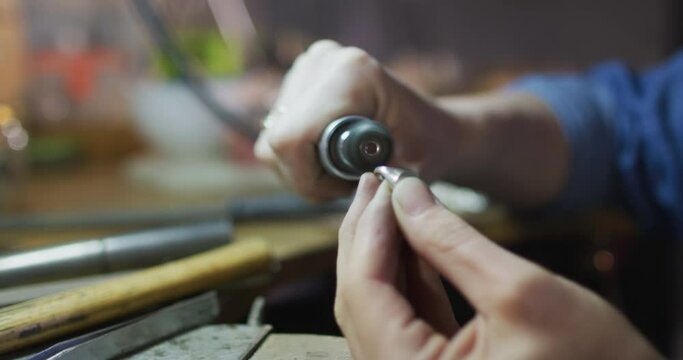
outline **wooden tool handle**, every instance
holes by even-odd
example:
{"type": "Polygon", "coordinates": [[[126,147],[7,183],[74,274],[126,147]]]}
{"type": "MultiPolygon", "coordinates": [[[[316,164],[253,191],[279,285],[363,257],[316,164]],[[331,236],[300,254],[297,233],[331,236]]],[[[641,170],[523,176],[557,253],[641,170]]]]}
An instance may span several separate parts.
{"type": "Polygon", "coordinates": [[[272,252],[268,244],[262,241],[242,241],[196,255],[157,266],[94,285],[51,295],[17,304],[0,309],[0,354],[14,350],[119,317],[131,314],[142,309],[215,287],[228,281],[244,277],[251,274],[268,271],[272,265],[273,259],[272,252]]]}

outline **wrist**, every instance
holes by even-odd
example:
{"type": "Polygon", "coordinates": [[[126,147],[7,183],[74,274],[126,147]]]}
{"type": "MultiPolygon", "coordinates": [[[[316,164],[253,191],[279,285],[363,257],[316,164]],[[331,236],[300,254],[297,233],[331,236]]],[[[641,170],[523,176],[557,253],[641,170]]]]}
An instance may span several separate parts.
{"type": "Polygon", "coordinates": [[[491,116],[485,96],[459,96],[437,98],[432,102],[436,109],[434,119],[430,125],[431,138],[429,142],[430,161],[425,163],[425,167],[432,180],[437,179],[468,186],[476,185],[486,165],[489,161],[490,153],[486,146],[487,140],[486,128],[491,116]]]}
{"type": "Polygon", "coordinates": [[[417,93],[388,74],[389,80],[385,96],[379,98],[388,99],[384,111],[379,111],[378,119],[386,124],[394,139],[395,145],[392,163],[396,166],[412,169],[425,181],[444,179],[451,180],[448,175],[454,168],[462,172],[468,172],[466,169],[476,164],[479,151],[478,128],[475,113],[471,117],[442,105],[439,99],[429,98],[417,93]]]}
{"type": "Polygon", "coordinates": [[[556,119],[545,104],[533,96],[522,92],[502,91],[475,96],[443,98],[436,103],[450,117],[451,129],[435,136],[443,138],[450,137],[450,143],[443,139],[434,142],[440,146],[436,151],[437,156],[449,160],[440,165],[438,178],[480,190],[515,206],[532,207],[548,203],[560,192],[567,177],[569,158],[569,147],[556,119]],[[437,154],[454,154],[449,157],[437,154]]]}

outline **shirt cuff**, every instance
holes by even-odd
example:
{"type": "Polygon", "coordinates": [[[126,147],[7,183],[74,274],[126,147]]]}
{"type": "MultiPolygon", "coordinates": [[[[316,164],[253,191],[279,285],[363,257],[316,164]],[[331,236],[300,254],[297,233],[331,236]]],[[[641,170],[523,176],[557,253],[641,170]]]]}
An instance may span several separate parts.
{"type": "Polygon", "coordinates": [[[555,115],[570,146],[571,157],[569,175],[563,189],[550,207],[562,210],[580,210],[593,207],[605,201],[612,177],[615,152],[615,142],[612,122],[614,111],[614,102],[608,90],[599,84],[585,77],[566,75],[533,75],[518,80],[510,85],[507,90],[529,93],[535,96],[545,103],[555,115]]]}

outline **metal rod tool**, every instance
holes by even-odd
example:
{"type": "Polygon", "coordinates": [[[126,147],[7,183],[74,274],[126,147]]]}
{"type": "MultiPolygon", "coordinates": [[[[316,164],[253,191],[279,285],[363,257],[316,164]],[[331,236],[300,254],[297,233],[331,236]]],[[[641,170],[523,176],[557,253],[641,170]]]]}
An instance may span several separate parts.
{"type": "MultiPolygon", "coordinates": [[[[311,204],[300,198],[292,195],[285,195],[265,198],[257,198],[234,201],[224,207],[197,213],[214,220],[135,232],[95,239],[88,239],[59,245],[13,253],[0,256],[0,288],[58,279],[141,268],[205,251],[229,243],[232,239],[233,223],[263,220],[285,220],[316,217],[321,215],[345,212],[351,201],[346,199],[320,204],[311,204]]],[[[128,215],[124,219],[116,217],[121,213],[114,213],[110,219],[105,215],[82,219],[74,215],[50,221],[51,217],[41,216],[31,219],[24,219],[15,228],[25,229],[31,223],[36,229],[57,228],[73,228],[80,224],[85,227],[89,225],[111,223],[120,225],[131,219],[128,215]]],[[[169,221],[180,222],[179,213],[161,213],[156,219],[151,212],[148,219],[162,223],[169,221]]],[[[12,227],[13,223],[4,223],[5,226],[12,227]]],[[[0,230],[3,225],[0,220],[0,230]]]]}
{"type": "Polygon", "coordinates": [[[156,229],[96,239],[86,240],[10,254],[0,257],[0,288],[71,277],[141,268],[190,255],[228,244],[232,237],[232,224],[226,221],[213,222],[156,229]]]}
{"type": "Polygon", "coordinates": [[[81,288],[54,294],[9,306],[0,309],[0,354],[15,350],[61,336],[115,319],[134,314],[140,311],[229,283],[252,276],[272,272],[275,257],[269,244],[263,241],[239,241],[203,253],[142,270],[107,281],[81,288]]]}

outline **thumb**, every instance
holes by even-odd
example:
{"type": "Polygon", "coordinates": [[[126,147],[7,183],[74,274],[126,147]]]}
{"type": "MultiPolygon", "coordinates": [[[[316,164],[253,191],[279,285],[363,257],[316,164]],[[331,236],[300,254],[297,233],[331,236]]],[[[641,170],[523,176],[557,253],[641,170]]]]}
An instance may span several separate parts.
{"type": "Polygon", "coordinates": [[[407,178],[398,182],[393,192],[392,197],[393,207],[400,227],[406,239],[414,250],[458,288],[476,309],[483,310],[500,297],[501,293],[522,276],[535,269],[534,265],[505,250],[485,237],[457,216],[438,203],[429,189],[422,181],[416,178],[407,178]]]}

